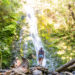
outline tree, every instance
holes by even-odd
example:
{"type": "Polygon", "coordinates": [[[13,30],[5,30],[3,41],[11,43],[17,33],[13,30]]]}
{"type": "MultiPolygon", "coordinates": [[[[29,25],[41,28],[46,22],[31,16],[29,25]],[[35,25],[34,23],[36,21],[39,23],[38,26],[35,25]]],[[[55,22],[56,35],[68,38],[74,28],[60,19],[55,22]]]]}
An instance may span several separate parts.
{"type": "MultiPolygon", "coordinates": [[[[20,0],[14,1],[16,0],[11,1],[13,0],[0,0],[0,11],[1,9],[0,14],[0,54],[1,52],[0,56],[2,53],[2,59],[3,57],[2,62],[2,64],[3,68],[9,66],[10,65],[10,61],[12,60],[10,60],[12,56],[11,53],[11,46],[13,41],[18,34],[17,30],[15,29],[19,27],[19,25],[17,23],[19,17],[17,16],[20,14],[16,13],[17,8],[19,8],[19,2],[18,1],[20,0]]],[[[18,39],[17,37],[16,39],[18,39]]]]}

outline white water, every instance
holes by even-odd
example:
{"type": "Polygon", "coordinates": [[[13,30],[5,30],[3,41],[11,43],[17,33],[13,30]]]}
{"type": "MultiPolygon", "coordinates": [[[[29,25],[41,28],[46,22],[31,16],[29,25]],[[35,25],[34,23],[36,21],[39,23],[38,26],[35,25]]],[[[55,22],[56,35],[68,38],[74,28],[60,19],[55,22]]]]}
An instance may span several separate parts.
{"type": "MultiPolygon", "coordinates": [[[[42,64],[42,66],[45,66],[46,65],[48,67],[49,66],[50,70],[55,70],[55,64],[57,65],[57,63],[54,64],[55,60],[51,57],[51,54],[49,54],[49,52],[47,50],[44,49],[43,45],[42,45],[41,38],[39,37],[39,35],[38,35],[38,29],[37,29],[37,18],[35,13],[37,9],[40,9],[40,8],[36,8],[36,6],[37,6],[35,2],[36,0],[26,0],[26,2],[30,2],[25,4],[22,1],[23,8],[21,8],[19,11],[21,10],[21,11],[23,11],[24,13],[26,13],[26,22],[25,23],[27,22],[27,24],[29,25],[30,29],[28,29],[30,33],[30,38],[32,38],[30,40],[32,39],[32,42],[33,42],[36,51],[36,56],[37,58],[36,61],[37,61],[37,65],[39,65],[39,62],[38,62],[38,52],[41,46],[44,50],[46,55],[45,56],[46,56],[46,58],[45,57],[42,64]],[[47,63],[48,61],[49,63],[47,63]],[[48,64],[46,65],[46,63],[48,64]]],[[[23,33],[26,30],[26,27],[25,26],[23,26],[21,32],[20,32],[20,40],[19,41],[21,43],[23,41],[25,45],[24,45],[24,48],[26,46],[27,47],[27,43],[26,40],[23,40],[23,36],[27,34],[23,33]]],[[[27,48],[25,49],[25,48],[23,49],[24,50],[24,52],[23,51],[24,55],[25,55],[27,48]]],[[[44,4],[43,5],[40,5],[40,7],[42,7],[45,6],[45,8],[47,8],[47,6],[45,6],[44,4]]],[[[48,6],[49,8],[50,6],[48,6]]],[[[39,7],[39,6],[38,6],[39,7]]],[[[41,8],[42,9],[42,8],[41,8]]],[[[41,11],[42,11],[42,10],[41,11]]]]}
{"type": "MultiPolygon", "coordinates": [[[[35,12],[33,8],[29,6],[26,6],[26,17],[27,15],[26,20],[30,27],[30,31],[29,29],[30,33],[30,35],[32,39],[32,41],[36,51],[37,63],[39,66],[38,57],[38,52],[42,46],[43,50],[44,50],[44,48],[42,44],[41,40],[38,34],[37,23],[37,19],[35,15],[35,12]]],[[[42,63],[42,66],[45,66],[46,64],[46,60],[44,56],[44,59],[42,63]]]]}

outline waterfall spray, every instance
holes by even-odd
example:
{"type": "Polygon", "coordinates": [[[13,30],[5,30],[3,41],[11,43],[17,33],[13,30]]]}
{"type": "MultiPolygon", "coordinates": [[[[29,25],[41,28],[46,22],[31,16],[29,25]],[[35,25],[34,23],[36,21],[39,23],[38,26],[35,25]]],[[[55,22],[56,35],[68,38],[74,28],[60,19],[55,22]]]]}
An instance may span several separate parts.
{"type": "MultiPolygon", "coordinates": [[[[44,3],[46,4],[40,2],[40,0],[25,0],[26,1],[26,3],[25,5],[23,1],[25,1],[23,0],[22,0],[22,4],[23,6],[19,11],[21,10],[22,11],[26,14],[25,18],[26,16],[26,20],[25,23],[29,26],[30,30],[29,28],[28,30],[30,34],[29,38],[30,36],[30,41],[31,39],[35,48],[36,53],[36,57],[37,65],[39,65],[38,56],[38,52],[41,47],[42,47],[45,53],[45,56],[43,60],[42,66],[45,66],[50,68],[50,70],[55,70],[55,66],[57,65],[57,61],[56,63],[55,61],[56,57],[55,59],[52,58],[50,53],[46,50],[44,48],[40,37],[39,36],[37,26],[38,22],[37,24],[37,20],[36,13],[35,15],[36,10],[41,9],[38,7],[36,6],[39,6],[38,4],[43,4],[41,5],[40,6],[41,8],[42,5],[43,9],[42,7],[41,10],[38,11],[43,12],[41,11],[47,8],[50,8],[50,5],[48,3],[44,3]],[[35,2],[36,1],[38,2],[35,2]],[[55,65],[54,63],[55,62],[55,65]]],[[[26,45],[27,42],[25,41],[23,40],[22,36],[23,38],[22,33],[19,34],[21,34],[20,37],[20,44],[22,40],[23,41],[24,41],[24,44],[25,44],[24,47],[26,46],[27,47],[27,43],[26,45]]],[[[25,32],[23,31],[26,30],[24,26],[23,25],[22,30],[21,32],[25,32]]],[[[24,48],[23,50],[25,51],[23,52],[24,54],[25,55],[27,48],[24,48]]],[[[26,35],[26,33],[23,34],[26,35]]]]}
{"type": "MultiPolygon", "coordinates": [[[[39,66],[38,57],[38,52],[41,47],[44,49],[44,47],[43,47],[41,39],[38,34],[37,23],[37,19],[35,15],[35,11],[33,10],[34,9],[29,6],[26,6],[26,16],[27,14],[26,20],[30,27],[30,35],[32,39],[32,41],[36,51],[37,63],[39,66]]],[[[45,56],[42,64],[42,66],[45,66],[46,65],[46,61],[45,56]]]]}

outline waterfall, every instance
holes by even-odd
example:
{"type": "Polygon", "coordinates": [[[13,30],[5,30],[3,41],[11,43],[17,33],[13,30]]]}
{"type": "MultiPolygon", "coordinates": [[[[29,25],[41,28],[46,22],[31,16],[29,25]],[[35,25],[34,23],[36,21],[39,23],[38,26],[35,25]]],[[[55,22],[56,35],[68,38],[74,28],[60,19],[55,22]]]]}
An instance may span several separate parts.
{"type": "MultiPolygon", "coordinates": [[[[37,21],[36,13],[35,15],[36,10],[40,9],[38,6],[37,8],[38,5],[37,4],[42,4],[40,3],[34,2],[37,1],[39,2],[41,0],[25,0],[26,2],[26,4],[24,4],[23,0],[22,3],[23,7],[18,10],[21,11],[19,10],[23,11],[25,14],[25,20],[26,18],[25,22],[27,25],[28,27],[29,25],[28,31],[30,36],[27,36],[31,38],[29,40],[31,41],[32,40],[34,46],[36,51],[36,57],[37,65],[39,65],[38,58],[38,52],[41,47],[42,47],[45,53],[45,56],[43,61],[42,66],[46,66],[47,67],[51,70],[55,70],[56,67],[58,63],[56,62],[56,58],[52,58],[51,55],[53,55],[46,50],[44,48],[40,37],[39,37],[37,25],[38,24],[37,21]]],[[[25,25],[24,25],[21,30],[20,33],[20,38],[19,42],[21,45],[22,40],[24,44],[22,45],[24,45],[23,48],[24,46],[23,50],[24,56],[26,52],[27,52],[28,42],[25,38],[22,37],[26,36],[26,33],[23,32],[27,29],[25,25]]],[[[50,9],[50,6],[47,6],[47,4],[44,5],[44,3],[41,5],[40,6],[41,7],[42,6],[43,8],[43,9],[41,8],[42,9],[42,10],[39,10],[41,13],[44,8],[45,9],[49,7],[50,9]]],[[[52,48],[51,50],[53,50],[52,48]]]]}
{"type": "MultiPolygon", "coordinates": [[[[38,58],[38,52],[41,47],[42,47],[44,51],[44,47],[43,47],[41,39],[38,34],[37,24],[37,20],[34,9],[32,7],[28,6],[26,6],[26,17],[27,15],[26,20],[29,25],[30,29],[29,32],[30,30],[30,36],[32,39],[32,41],[36,51],[36,55],[37,59],[36,58],[37,61],[38,66],[39,65],[38,58]]],[[[45,56],[43,60],[42,66],[45,66],[46,65],[46,61],[45,56]]]]}

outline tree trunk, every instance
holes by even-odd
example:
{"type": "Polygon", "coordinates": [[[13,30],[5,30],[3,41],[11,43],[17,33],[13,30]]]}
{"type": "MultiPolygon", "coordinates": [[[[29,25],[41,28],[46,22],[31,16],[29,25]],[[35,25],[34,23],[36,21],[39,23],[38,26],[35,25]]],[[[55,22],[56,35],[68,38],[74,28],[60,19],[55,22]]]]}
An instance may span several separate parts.
{"type": "Polygon", "coordinates": [[[75,69],[75,64],[71,65],[73,66],[68,67],[69,70],[75,69]]]}
{"type": "Polygon", "coordinates": [[[75,59],[74,59],[69,62],[65,64],[57,69],[55,70],[58,72],[60,72],[66,70],[67,68],[75,63],[75,59]]]}

